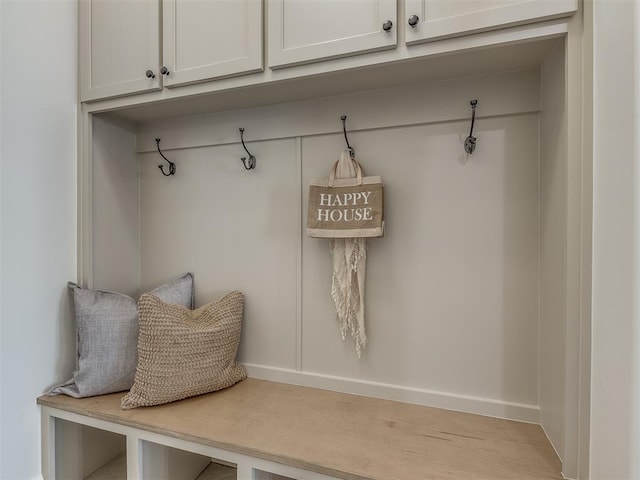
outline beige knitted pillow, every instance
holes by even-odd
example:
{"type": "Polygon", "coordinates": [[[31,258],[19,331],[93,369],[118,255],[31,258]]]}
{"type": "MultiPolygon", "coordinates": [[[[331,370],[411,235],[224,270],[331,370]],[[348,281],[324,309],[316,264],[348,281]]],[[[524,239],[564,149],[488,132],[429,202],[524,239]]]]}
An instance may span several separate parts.
{"type": "Polygon", "coordinates": [[[138,362],[134,383],[129,393],[122,398],[121,405],[124,409],[162,404],[226,388],[246,378],[246,372],[235,360],[240,339],[244,300],[241,292],[231,292],[221,299],[195,310],[191,310],[175,304],[169,304],[150,294],[141,295],[138,306],[140,327],[138,342],[138,362]]]}

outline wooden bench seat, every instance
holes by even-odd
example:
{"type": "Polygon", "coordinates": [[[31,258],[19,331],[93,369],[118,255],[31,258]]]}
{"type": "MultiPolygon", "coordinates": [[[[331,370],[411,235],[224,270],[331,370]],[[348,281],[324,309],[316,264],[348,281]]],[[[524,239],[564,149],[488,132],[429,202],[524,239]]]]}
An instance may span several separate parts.
{"type": "MultiPolygon", "coordinates": [[[[73,421],[93,419],[156,434],[158,438],[170,438],[215,448],[339,479],[410,480],[427,479],[522,480],[562,479],[560,462],[540,426],[378,399],[252,379],[248,379],[226,390],[161,406],[126,410],[120,408],[121,393],[81,399],[60,396],[37,398],[45,416],[62,418],[62,411],[74,414],[73,421]]],[[[239,469],[238,480],[251,480],[242,477],[239,469]]]]}

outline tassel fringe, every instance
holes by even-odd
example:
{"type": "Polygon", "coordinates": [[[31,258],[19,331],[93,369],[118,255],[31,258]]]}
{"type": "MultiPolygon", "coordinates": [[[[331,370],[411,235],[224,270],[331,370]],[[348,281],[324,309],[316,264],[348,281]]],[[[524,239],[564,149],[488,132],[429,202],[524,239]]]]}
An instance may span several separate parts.
{"type": "MultiPolygon", "coordinates": [[[[330,250],[333,257],[333,269],[331,293],[335,306],[342,339],[346,339],[348,332],[354,340],[357,355],[359,359],[367,343],[367,338],[365,330],[364,300],[367,247],[366,238],[350,238],[346,239],[330,239],[330,250]]],[[[348,151],[344,151],[339,161],[336,178],[346,178],[355,177],[355,170],[348,151]]]]}

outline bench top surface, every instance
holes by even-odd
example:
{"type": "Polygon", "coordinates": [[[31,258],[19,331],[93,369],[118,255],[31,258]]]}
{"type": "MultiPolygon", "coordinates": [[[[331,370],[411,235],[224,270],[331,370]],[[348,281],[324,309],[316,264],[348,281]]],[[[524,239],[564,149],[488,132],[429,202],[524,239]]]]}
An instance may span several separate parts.
{"type": "Polygon", "coordinates": [[[125,425],[345,479],[404,480],[430,479],[523,480],[561,479],[561,464],[540,426],[535,425],[385,400],[254,379],[247,379],[225,390],[161,406],[123,410],[119,407],[122,393],[79,399],[62,395],[38,397],[39,404],[119,424],[125,425]]]}

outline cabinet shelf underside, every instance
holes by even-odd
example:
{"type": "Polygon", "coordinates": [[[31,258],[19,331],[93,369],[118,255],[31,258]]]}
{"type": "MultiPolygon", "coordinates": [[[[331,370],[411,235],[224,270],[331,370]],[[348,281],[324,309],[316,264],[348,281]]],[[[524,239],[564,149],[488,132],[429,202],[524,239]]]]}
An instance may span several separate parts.
{"type": "Polygon", "coordinates": [[[105,112],[119,119],[135,122],[141,122],[195,115],[331,96],[432,81],[438,81],[516,70],[527,70],[541,66],[560,38],[547,38],[542,40],[529,41],[492,47],[475,48],[454,53],[435,55],[336,71],[328,73],[252,84],[194,95],[182,95],[180,89],[165,89],[166,98],[149,101],[134,99],[135,105],[120,107],[107,101],[90,107],[93,113],[105,112]]]}

